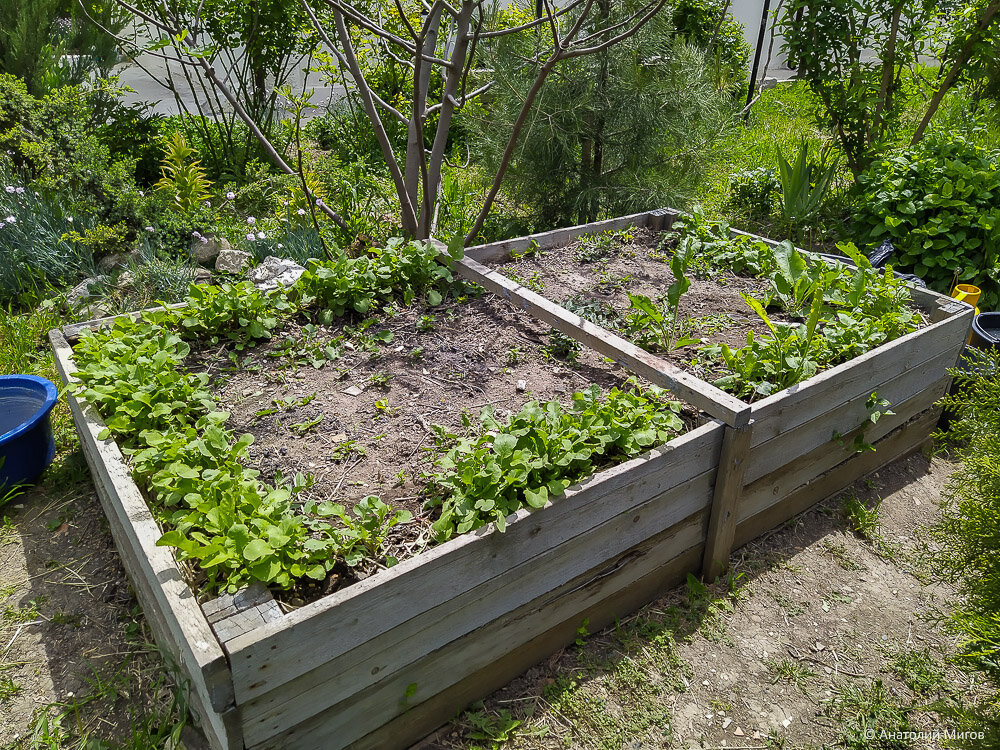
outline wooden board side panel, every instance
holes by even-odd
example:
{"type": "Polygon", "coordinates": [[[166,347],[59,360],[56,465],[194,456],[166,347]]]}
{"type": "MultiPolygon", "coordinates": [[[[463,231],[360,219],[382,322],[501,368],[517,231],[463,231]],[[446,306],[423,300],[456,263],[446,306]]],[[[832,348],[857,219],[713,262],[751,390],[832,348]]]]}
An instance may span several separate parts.
{"type": "Polygon", "coordinates": [[[339,592],[326,597],[227,643],[238,704],[259,696],[316,668],[315,643],[322,642],[327,655],[341,654],[498,576],[631,508],[658,496],[693,477],[716,468],[722,436],[722,425],[711,422],[647,454],[595,475],[538,512],[519,511],[502,535],[488,528],[458,537],[339,592]]]}
{"type": "MultiPolygon", "coordinates": [[[[853,454],[840,445],[831,441],[828,445],[821,446],[810,453],[798,458],[776,471],[751,483],[745,488],[739,511],[739,523],[780,502],[805,484],[851,458],[853,454]]],[[[894,414],[884,416],[864,432],[865,440],[873,444],[917,415],[926,411],[945,393],[951,377],[945,377],[929,388],[895,407],[894,414]]],[[[843,441],[849,446],[853,439],[853,434],[847,434],[843,441]]]]}
{"type": "MultiPolygon", "coordinates": [[[[170,654],[190,682],[191,700],[200,710],[206,731],[217,748],[242,747],[233,715],[224,720],[220,715],[234,706],[234,695],[227,660],[192,592],[185,582],[169,550],[154,544],[161,534],[114,441],[97,439],[105,426],[94,408],[66,395],[94,481],[124,566],[157,640],[170,654]]],[[[49,332],[57,368],[64,382],[70,382],[75,369],[69,344],[59,330],[49,332]]]]}
{"type": "MultiPolygon", "coordinates": [[[[351,695],[388,675],[402,670],[427,651],[434,650],[531,602],[545,597],[593,567],[596,561],[614,559],[694,514],[709,508],[716,472],[706,472],[625,513],[621,513],[604,524],[531,558],[502,576],[490,580],[475,589],[459,595],[431,611],[328,661],[305,675],[244,704],[244,734],[250,746],[308,718],[310,712],[324,709],[349,699],[351,695]],[[414,650],[413,643],[420,643],[420,651],[414,650]]],[[[508,647],[517,646],[507,635],[508,647]]]]}
{"type": "MultiPolygon", "coordinates": [[[[250,747],[254,750],[267,748],[330,749],[344,747],[460,682],[462,678],[507,659],[511,644],[526,644],[560,623],[576,621],[577,628],[587,612],[602,611],[605,617],[625,614],[627,610],[613,610],[604,606],[611,599],[692,550],[684,572],[693,572],[699,564],[708,512],[701,512],[623,555],[606,561],[556,590],[425,656],[398,673],[388,676],[365,691],[270,740],[250,747]]],[[[660,585],[673,580],[660,574],[660,585]]],[[[404,747],[407,739],[399,738],[397,747],[404,747]]]]}
{"type": "Polygon", "coordinates": [[[523,237],[470,247],[465,250],[465,256],[482,263],[502,262],[511,258],[512,254],[526,250],[535,242],[539,248],[551,248],[567,243],[585,234],[608,231],[613,231],[629,227],[645,227],[648,223],[652,212],[644,212],[635,214],[529,235],[523,237]]]}
{"type": "Polygon", "coordinates": [[[540,635],[520,648],[514,650],[500,662],[483,669],[389,722],[380,729],[351,745],[351,750],[390,750],[407,747],[410,743],[424,737],[443,723],[441,717],[455,715],[470,703],[503,686],[529,668],[575,640],[582,619],[589,620],[588,627],[592,632],[616,622],[611,613],[634,611],[666,590],[683,582],[697,567],[701,547],[694,547],[617,593],[540,635]]]}
{"type": "Polygon", "coordinates": [[[735,548],[744,545],[762,534],[804,511],[821,500],[836,494],[866,475],[890,463],[919,449],[926,441],[938,422],[941,410],[933,406],[875,443],[876,451],[859,454],[817,476],[785,497],[779,502],[741,521],[736,531],[735,548]]]}
{"type": "Polygon", "coordinates": [[[871,392],[871,384],[885,380],[886,375],[912,368],[948,352],[956,363],[966,338],[971,319],[971,310],[936,323],[877,348],[848,362],[820,373],[808,380],[753,404],[752,416],[759,426],[755,431],[755,445],[822,415],[832,403],[843,402],[871,392]]]}
{"type": "MultiPolygon", "coordinates": [[[[758,444],[752,450],[752,460],[745,477],[748,484],[790,463],[799,457],[830,443],[835,431],[845,435],[868,423],[870,412],[867,402],[871,393],[889,402],[891,410],[931,387],[947,375],[948,368],[953,366],[957,354],[949,350],[921,364],[900,371],[892,369],[881,370],[880,378],[868,383],[848,400],[837,403],[844,393],[829,397],[827,411],[809,421],[779,433],[776,437],[758,444]]],[[[770,433],[775,425],[764,421],[753,426],[770,433]]],[[[783,415],[777,414],[771,422],[780,420],[783,415]]]]}

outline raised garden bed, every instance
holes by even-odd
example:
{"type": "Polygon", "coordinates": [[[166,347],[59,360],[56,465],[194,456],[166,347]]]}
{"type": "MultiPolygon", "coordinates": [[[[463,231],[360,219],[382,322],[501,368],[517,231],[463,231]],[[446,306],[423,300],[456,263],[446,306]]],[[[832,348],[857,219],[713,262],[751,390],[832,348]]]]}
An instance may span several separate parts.
{"type": "MultiPolygon", "coordinates": [[[[532,238],[470,249],[456,271],[648,381],[664,387],[712,418],[640,457],[600,471],[537,511],[520,510],[508,519],[504,534],[489,526],[451,539],[287,613],[260,587],[200,604],[169,548],[155,546],[161,533],[116,444],[100,437],[105,425],[93,407],[69,397],[76,423],[119,549],[158,643],[173,655],[190,679],[192,703],[213,746],[220,748],[406,747],[460,709],[572,640],[585,618],[593,631],[632,610],[699,567],[718,568],[733,548],[881,465],[921,445],[937,417],[932,407],[964,342],[973,311],[930,292],[913,292],[930,325],[761,401],[749,404],[698,379],[694,374],[589,322],[484,266],[528,246],[532,238]],[[849,442],[868,418],[867,398],[875,389],[894,409],[863,433],[878,450],[854,455],[830,440],[835,429],[849,442]]],[[[411,361],[408,376],[391,379],[400,390],[397,418],[413,407],[456,398],[442,372],[469,366],[459,352],[444,351],[454,362],[437,372],[411,361]]],[[[661,211],[535,237],[543,248],[585,233],[629,225],[659,230],[674,214],[661,211]]],[[[361,425],[371,392],[364,392],[354,419],[326,426],[326,414],[295,414],[295,425],[322,418],[301,437],[321,442],[361,425]]],[[[247,391],[235,418],[279,421],[279,414],[257,415],[279,398],[302,399],[297,383],[290,394],[247,391]]],[[[582,381],[622,378],[591,354],[584,361],[594,372],[564,378],[552,372],[551,391],[577,389],[582,381]]],[[[70,342],[79,329],[66,329],[50,334],[61,375],[68,380],[76,369],[70,342]]],[[[490,363],[474,379],[491,402],[490,363]]],[[[329,383],[321,394],[335,405],[343,394],[329,383]]],[[[537,388],[538,374],[505,374],[537,388]]],[[[513,319],[508,310],[505,335],[499,324],[489,330],[502,343],[513,319]]],[[[275,461],[282,445],[258,445],[275,461]]],[[[539,327],[523,323],[529,346],[539,327]]],[[[396,344],[406,347],[429,349],[415,341],[396,344]]],[[[208,353],[199,366],[213,367],[208,353]]],[[[446,342],[443,324],[435,335],[446,342]]]]}

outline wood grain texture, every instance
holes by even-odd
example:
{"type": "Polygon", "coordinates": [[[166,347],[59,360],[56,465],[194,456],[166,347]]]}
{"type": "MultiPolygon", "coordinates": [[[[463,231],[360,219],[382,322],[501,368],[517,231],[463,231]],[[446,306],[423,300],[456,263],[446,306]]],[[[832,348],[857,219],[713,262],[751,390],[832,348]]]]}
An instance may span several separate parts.
{"type": "MultiPolygon", "coordinates": [[[[295,680],[242,705],[245,717],[244,736],[250,746],[308,718],[312,713],[348,700],[352,694],[382,679],[384,675],[405,670],[415,659],[483,626],[532,601],[547,596],[593,567],[596,561],[613,559],[709,506],[716,473],[711,469],[639,505],[614,498],[626,510],[604,523],[524,561],[521,565],[493,578],[474,589],[458,595],[438,607],[337,657],[295,680]]],[[[623,490],[645,494],[641,487],[623,490]]]]}
{"type": "MultiPolygon", "coordinates": [[[[832,440],[811,452],[792,461],[773,472],[751,483],[744,488],[738,515],[740,523],[774,505],[779,504],[803,485],[849,459],[853,454],[849,447],[858,431],[843,435],[843,446],[832,440]]],[[[874,425],[869,424],[864,430],[865,441],[874,443],[912,418],[930,408],[945,393],[950,382],[950,377],[946,376],[930,387],[904,402],[896,405],[892,415],[885,415],[874,425]]]]}
{"type": "Polygon", "coordinates": [[[613,359],[627,369],[672,392],[703,411],[731,426],[738,427],[746,425],[750,418],[750,406],[737,398],[675,366],[628,341],[584,319],[472,259],[466,258],[455,262],[455,269],[459,275],[482,286],[587,346],[613,359]]]}
{"type": "Polygon", "coordinates": [[[953,361],[957,361],[970,324],[971,311],[964,311],[952,317],[897,339],[838,366],[822,372],[803,382],[772,395],[754,404],[752,408],[753,419],[761,426],[754,439],[762,441],[809,421],[822,414],[833,404],[846,401],[861,394],[870,384],[884,381],[887,375],[914,367],[944,352],[955,352],[953,361]]]}
{"type": "Polygon", "coordinates": [[[514,253],[522,252],[535,243],[542,248],[552,248],[568,243],[585,234],[617,230],[629,227],[646,227],[651,214],[656,214],[656,223],[662,223],[662,208],[657,212],[644,212],[571,227],[557,229],[516,238],[466,248],[465,256],[481,263],[503,262],[509,260],[514,253]]]}
{"type": "Polygon", "coordinates": [[[876,443],[876,451],[858,454],[817,476],[788,495],[779,502],[739,522],[736,533],[735,547],[741,546],[808,509],[825,498],[835,495],[862,477],[885,466],[890,463],[921,448],[936,425],[940,415],[940,409],[933,407],[900,426],[876,443]]]}
{"type": "Polygon", "coordinates": [[[737,519],[738,506],[744,483],[744,477],[750,453],[750,447],[754,424],[739,429],[727,427],[723,439],[705,546],[703,565],[703,577],[708,581],[713,581],[725,571],[732,548],[737,519]]]}
{"type": "Polygon", "coordinates": [[[327,659],[346,653],[409,620],[415,618],[511,570],[695,476],[715,470],[722,438],[722,426],[712,422],[685,434],[646,455],[598,473],[537,512],[521,511],[510,517],[504,534],[487,527],[451,540],[354,585],[285,615],[280,622],[268,624],[227,644],[238,703],[242,705],[318,667],[316,645],[321,644],[327,659]]]}
{"type": "Polygon", "coordinates": [[[781,422],[785,414],[777,413],[770,422],[762,422],[758,427],[767,434],[778,432],[776,436],[753,446],[751,463],[747,470],[745,479],[748,484],[788,464],[797,458],[830,443],[834,430],[845,436],[869,421],[868,398],[874,391],[880,399],[888,400],[892,405],[901,404],[932,386],[946,376],[949,368],[955,366],[956,352],[945,351],[932,359],[901,371],[892,369],[880,370],[881,375],[848,394],[841,390],[828,400],[827,410],[810,420],[789,429],[776,428],[773,422],[781,422]]]}
{"type": "MultiPolygon", "coordinates": [[[[699,565],[707,517],[707,510],[688,519],[619,557],[604,561],[558,589],[419,659],[402,671],[388,676],[342,703],[266,742],[249,746],[254,750],[283,748],[332,750],[350,745],[389,721],[412,710],[431,698],[461,682],[464,677],[505,661],[511,652],[563,623],[575,622],[577,628],[588,612],[599,611],[605,617],[625,614],[632,609],[610,609],[602,604],[631,588],[650,575],[658,578],[656,592],[673,580],[660,569],[693,548],[696,553],[685,560],[685,573],[699,565]]],[[[398,736],[383,747],[404,747],[417,737],[398,736]]],[[[650,597],[649,588],[642,590],[642,602],[650,597]]]]}
{"type": "MultiPolygon", "coordinates": [[[[110,439],[98,439],[105,425],[95,408],[67,394],[67,398],[88,464],[113,536],[136,595],[158,643],[170,653],[189,680],[191,701],[199,711],[203,729],[217,749],[243,747],[235,712],[226,711],[234,706],[234,694],[227,660],[193,593],[184,580],[170,550],[156,545],[161,533],[116,444],[110,439]]],[[[49,334],[57,369],[65,383],[73,382],[75,369],[69,344],[62,332],[57,329],[49,334]]]]}

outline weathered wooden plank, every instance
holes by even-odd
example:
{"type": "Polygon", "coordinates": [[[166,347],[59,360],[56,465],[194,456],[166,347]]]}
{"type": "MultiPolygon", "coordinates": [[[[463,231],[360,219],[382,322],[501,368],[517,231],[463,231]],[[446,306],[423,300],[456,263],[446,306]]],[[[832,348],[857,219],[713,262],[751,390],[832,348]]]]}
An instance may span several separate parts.
{"type": "Polygon", "coordinates": [[[274,601],[272,594],[263,583],[256,581],[249,586],[234,593],[223,593],[219,597],[202,603],[201,607],[209,623],[213,624],[237,613],[259,605],[274,601]]]}
{"type": "Polygon", "coordinates": [[[220,643],[224,644],[233,639],[246,634],[259,627],[268,623],[276,621],[284,615],[277,601],[273,600],[261,603],[235,613],[212,624],[212,629],[220,643]]]}
{"type": "MultiPolygon", "coordinates": [[[[751,483],[744,488],[738,516],[740,523],[776,503],[819,475],[843,462],[852,455],[848,450],[832,441],[790,462],[779,469],[751,483]]],[[[950,382],[950,377],[945,377],[920,393],[895,407],[893,415],[885,415],[876,424],[868,426],[864,433],[866,440],[873,443],[912,418],[930,408],[945,392],[950,382]]],[[[843,440],[846,445],[850,445],[857,431],[845,435],[843,440]]]]}
{"type": "MultiPolygon", "coordinates": [[[[542,249],[561,246],[585,234],[616,230],[632,226],[643,227],[647,225],[651,212],[644,212],[580,225],[557,229],[516,238],[466,248],[465,256],[483,263],[508,261],[513,254],[527,250],[534,242],[542,249]]],[[[657,222],[662,222],[662,218],[657,214],[657,222]]]]}
{"type": "MultiPolygon", "coordinates": [[[[312,713],[329,708],[391,673],[400,671],[419,657],[487,624],[537,598],[545,596],[593,567],[595,560],[610,560],[709,506],[715,479],[714,469],[692,478],[640,505],[620,504],[629,508],[603,524],[527,560],[519,566],[374,639],[337,657],[295,680],[241,706],[244,716],[244,737],[250,746],[308,718],[312,713]],[[414,652],[413,643],[420,643],[420,652],[414,652]]],[[[642,496],[647,494],[641,486],[624,489],[642,496]]]]}
{"type": "Polygon", "coordinates": [[[696,429],[643,456],[603,471],[568,491],[564,497],[536,512],[522,510],[509,518],[506,532],[500,535],[489,527],[458,537],[354,585],[285,615],[279,623],[271,623],[227,643],[237,698],[240,705],[316,668],[316,644],[322,642],[325,654],[341,654],[496,577],[629,509],[631,504],[661,495],[684,479],[715,469],[722,437],[722,426],[712,422],[696,429]],[[644,497],[625,493],[629,486],[644,497]]]}
{"type": "MultiPolygon", "coordinates": [[[[105,426],[95,408],[67,394],[67,398],[111,531],[135,592],[157,641],[171,653],[190,682],[192,703],[200,707],[204,722],[203,728],[217,748],[235,748],[243,746],[235,714],[219,715],[235,705],[232,683],[226,658],[192,592],[185,582],[169,548],[155,546],[161,533],[129,471],[115,441],[98,439],[105,426]]],[[[69,344],[59,329],[49,333],[57,369],[64,382],[72,382],[75,369],[69,344]]]]}
{"type": "Polygon", "coordinates": [[[455,262],[455,270],[463,277],[479,284],[589,347],[613,359],[624,367],[657,385],[666,388],[698,408],[731,426],[740,427],[748,423],[750,418],[750,406],[739,399],[705,382],[626,340],[592,323],[512,281],[506,277],[469,258],[455,262]]]}
{"type": "MultiPolygon", "coordinates": [[[[611,616],[625,614],[627,610],[606,607],[607,601],[651,575],[657,579],[654,591],[676,581],[677,571],[663,572],[663,567],[679,558],[684,559],[685,573],[698,566],[707,518],[706,511],[697,514],[618,557],[601,563],[558,589],[429,654],[329,710],[251,749],[293,748],[301,750],[342,748],[370,733],[387,722],[460,682],[463,677],[507,660],[509,652],[568,621],[575,621],[578,628],[586,612],[599,612],[603,623],[611,616]],[[683,558],[684,553],[693,549],[696,554],[683,558]]],[[[389,739],[387,747],[404,747],[416,737],[389,739]]],[[[647,587],[643,592],[643,600],[650,598],[647,587]]]]}
{"type": "Polygon", "coordinates": [[[738,503],[744,483],[744,476],[749,456],[753,428],[752,424],[738,429],[727,427],[723,439],[705,547],[703,565],[703,575],[706,580],[713,581],[727,568],[735,531],[738,503]]]}
{"type": "Polygon", "coordinates": [[[502,660],[481,670],[402,714],[371,734],[351,745],[351,750],[390,750],[407,747],[409,743],[425,736],[443,724],[442,717],[454,716],[472,702],[505,685],[531,667],[574,641],[583,618],[589,620],[588,627],[592,633],[615,622],[617,613],[633,611],[673,586],[684,583],[687,575],[695,570],[699,563],[701,547],[693,547],[658,569],[580,614],[567,620],[504,656],[502,660]]]}
{"type": "MultiPolygon", "coordinates": [[[[795,459],[829,443],[834,430],[846,435],[868,420],[867,399],[872,392],[894,405],[908,400],[947,375],[948,368],[954,366],[957,355],[954,350],[948,350],[925,362],[902,371],[889,369],[879,372],[883,382],[869,382],[850,400],[837,404],[831,403],[827,411],[798,426],[782,431],[776,436],[753,447],[751,464],[747,469],[745,480],[748,484],[788,464],[795,459]]],[[[763,423],[758,426],[769,433],[778,431],[773,426],[763,423]]],[[[775,416],[775,421],[780,421],[783,414],[775,416]]]]}
{"type": "Polygon", "coordinates": [[[770,396],[753,405],[752,417],[760,426],[760,433],[755,435],[755,440],[763,441],[823,414],[831,405],[857,397],[872,383],[877,383],[885,374],[911,368],[932,358],[942,351],[954,351],[956,362],[966,336],[972,313],[968,311],[899,338],[838,366],[822,372],[807,380],[770,396]]]}
{"type": "Polygon", "coordinates": [[[815,477],[809,482],[785,497],[782,501],[740,521],[736,534],[735,545],[739,547],[804,511],[823,499],[836,494],[864,476],[919,449],[936,426],[941,409],[932,407],[896,429],[876,443],[876,451],[859,454],[815,477]]]}

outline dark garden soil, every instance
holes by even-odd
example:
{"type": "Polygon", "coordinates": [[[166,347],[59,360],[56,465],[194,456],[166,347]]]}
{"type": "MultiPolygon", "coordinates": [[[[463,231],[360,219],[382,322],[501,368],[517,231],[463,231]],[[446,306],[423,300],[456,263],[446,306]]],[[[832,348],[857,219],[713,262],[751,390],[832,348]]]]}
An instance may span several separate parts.
{"type": "MultiPolygon", "coordinates": [[[[621,333],[630,305],[629,294],[645,295],[655,301],[666,293],[668,286],[675,280],[668,265],[676,243],[676,234],[639,228],[630,231],[628,239],[605,240],[595,247],[595,242],[579,239],[566,245],[519,257],[497,267],[498,271],[554,301],[570,308],[590,308],[583,315],[588,318],[599,306],[606,312],[594,322],[621,333]]],[[[748,332],[752,330],[756,336],[769,334],[767,326],[747,305],[741,293],[760,297],[770,287],[767,281],[721,271],[710,279],[691,278],[691,288],[681,298],[678,313],[680,335],[701,339],[703,344],[725,344],[734,349],[744,346],[748,332]]],[[[696,349],[695,344],[669,352],[657,352],[659,356],[707,380],[712,380],[721,373],[706,373],[706,366],[691,361],[696,349]]],[[[779,310],[769,311],[773,321],[787,322],[792,320],[779,310]]]]}
{"type": "MultiPolygon", "coordinates": [[[[314,327],[296,322],[240,360],[235,372],[226,349],[203,350],[193,358],[194,368],[212,373],[218,407],[231,413],[228,425],[236,434],[253,434],[250,468],[259,470],[264,481],[310,474],[315,482],[300,494],[302,500],[335,501],[348,507],[369,495],[413,513],[413,521],[394,528],[386,554],[401,560],[418,552],[430,542],[430,525],[439,516],[436,508],[424,510],[428,475],[439,452],[436,425],[448,433],[465,435],[478,424],[481,411],[490,407],[499,418],[518,412],[527,402],[556,400],[568,407],[572,394],[596,384],[605,392],[626,382],[630,373],[592,351],[578,347],[568,359],[551,354],[551,329],[492,294],[459,302],[451,300],[436,308],[412,306],[375,317],[373,325],[359,333],[350,322],[314,327]],[[304,354],[304,340],[312,350],[339,354],[332,361],[304,354]]],[[[297,592],[307,598],[325,594],[377,571],[377,565],[336,572],[319,591],[297,592]]],[[[698,423],[693,408],[683,412],[689,426],[698,423]]]]}
{"type": "MultiPolygon", "coordinates": [[[[677,242],[676,233],[634,227],[627,235],[610,238],[587,236],[564,245],[520,256],[496,267],[499,272],[590,320],[627,338],[625,320],[630,308],[629,294],[646,296],[655,301],[664,296],[674,278],[668,266],[677,242]]],[[[701,343],[682,347],[668,353],[659,351],[657,355],[711,383],[726,372],[722,363],[699,355],[699,347],[724,343],[734,350],[745,346],[750,330],[757,336],[770,336],[768,326],[750,309],[741,294],[763,298],[771,287],[768,281],[719,269],[706,279],[695,278],[691,271],[691,285],[679,302],[677,336],[699,339],[701,343]]],[[[793,321],[781,308],[772,307],[767,312],[772,321],[786,323],[793,321]]]]}

